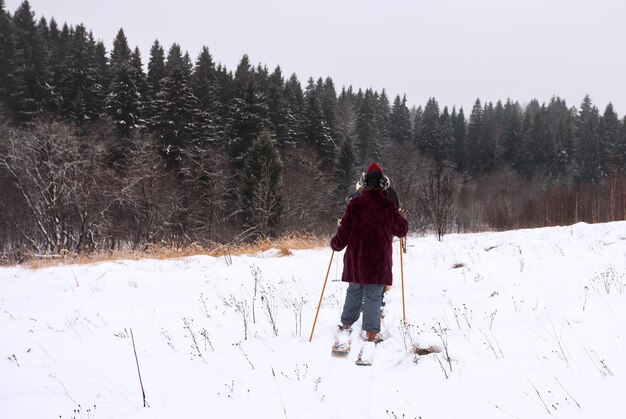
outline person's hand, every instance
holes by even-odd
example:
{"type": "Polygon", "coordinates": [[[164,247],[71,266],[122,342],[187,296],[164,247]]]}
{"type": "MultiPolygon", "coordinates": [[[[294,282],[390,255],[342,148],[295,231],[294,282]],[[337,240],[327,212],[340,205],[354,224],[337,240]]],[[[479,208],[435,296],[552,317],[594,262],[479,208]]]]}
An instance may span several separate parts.
{"type": "Polygon", "coordinates": [[[337,225],[340,226],[341,226],[341,218],[337,219],[337,225]]]}

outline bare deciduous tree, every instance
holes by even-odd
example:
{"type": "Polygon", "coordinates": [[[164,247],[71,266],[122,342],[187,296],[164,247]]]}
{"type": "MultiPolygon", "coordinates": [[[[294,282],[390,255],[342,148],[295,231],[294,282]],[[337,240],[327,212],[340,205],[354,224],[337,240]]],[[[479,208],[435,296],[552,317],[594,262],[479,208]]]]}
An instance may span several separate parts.
{"type": "Polygon", "coordinates": [[[9,216],[13,225],[30,246],[31,251],[59,253],[64,250],[81,251],[94,248],[96,242],[95,238],[104,227],[107,212],[114,203],[107,193],[107,168],[105,164],[107,153],[107,143],[101,139],[87,135],[79,136],[67,125],[55,122],[37,122],[30,130],[9,131],[6,155],[0,159],[0,164],[10,175],[23,201],[28,216],[35,228],[24,222],[26,217],[14,210],[9,216]]]}
{"type": "Polygon", "coordinates": [[[430,216],[435,228],[438,240],[441,241],[447,230],[452,217],[455,205],[455,201],[458,188],[454,176],[449,172],[445,170],[441,171],[431,170],[426,180],[420,187],[420,191],[419,195],[421,204],[430,216]]]}

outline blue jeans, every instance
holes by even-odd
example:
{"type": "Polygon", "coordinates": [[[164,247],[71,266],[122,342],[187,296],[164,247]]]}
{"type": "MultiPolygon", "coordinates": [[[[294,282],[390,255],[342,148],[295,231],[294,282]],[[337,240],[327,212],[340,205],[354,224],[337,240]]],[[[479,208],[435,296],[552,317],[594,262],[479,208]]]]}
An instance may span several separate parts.
{"type": "Polygon", "coordinates": [[[380,332],[380,312],[382,301],[384,285],[370,285],[350,283],[347,290],[344,306],[341,318],[341,323],[351,325],[357,321],[359,317],[362,304],[363,306],[363,315],[362,330],[369,331],[380,332]]]}

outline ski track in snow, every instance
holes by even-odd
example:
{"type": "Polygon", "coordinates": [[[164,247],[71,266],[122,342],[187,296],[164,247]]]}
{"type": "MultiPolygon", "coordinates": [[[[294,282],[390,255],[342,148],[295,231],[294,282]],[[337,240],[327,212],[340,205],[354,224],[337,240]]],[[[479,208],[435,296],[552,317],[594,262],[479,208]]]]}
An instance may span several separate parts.
{"type": "Polygon", "coordinates": [[[173,260],[116,261],[80,266],[59,266],[36,270],[14,267],[0,268],[0,418],[250,418],[539,418],[622,418],[626,371],[626,221],[493,233],[447,235],[441,243],[433,237],[409,237],[404,262],[407,327],[403,327],[398,241],[394,241],[394,287],[387,293],[384,326],[392,335],[378,346],[371,368],[354,365],[360,345],[360,322],[354,325],[352,349],[348,358],[333,358],[330,353],[347,285],[339,281],[343,252],[335,255],[312,343],[308,341],[331,252],[329,248],[297,251],[280,258],[275,250],[227,259],[202,256],[173,260]],[[130,334],[132,328],[148,406],[144,408],[130,334]],[[436,348],[440,352],[419,356],[406,352],[415,345],[436,348]]]}

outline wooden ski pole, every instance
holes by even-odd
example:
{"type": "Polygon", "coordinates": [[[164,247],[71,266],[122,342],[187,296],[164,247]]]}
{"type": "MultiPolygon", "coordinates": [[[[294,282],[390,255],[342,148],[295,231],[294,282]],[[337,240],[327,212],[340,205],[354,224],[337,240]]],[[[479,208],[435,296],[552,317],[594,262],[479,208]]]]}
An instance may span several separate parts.
{"type": "Polygon", "coordinates": [[[400,257],[401,279],[402,299],[402,303],[403,323],[406,323],[405,304],[404,282],[403,263],[403,238],[400,238],[400,257]]]}
{"type": "Polygon", "coordinates": [[[328,267],[323,287],[320,297],[314,321],[309,340],[311,343],[316,323],[321,305],[326,285],[333,259],[334,254],[334,250],[333,249],[328,267]]]}

